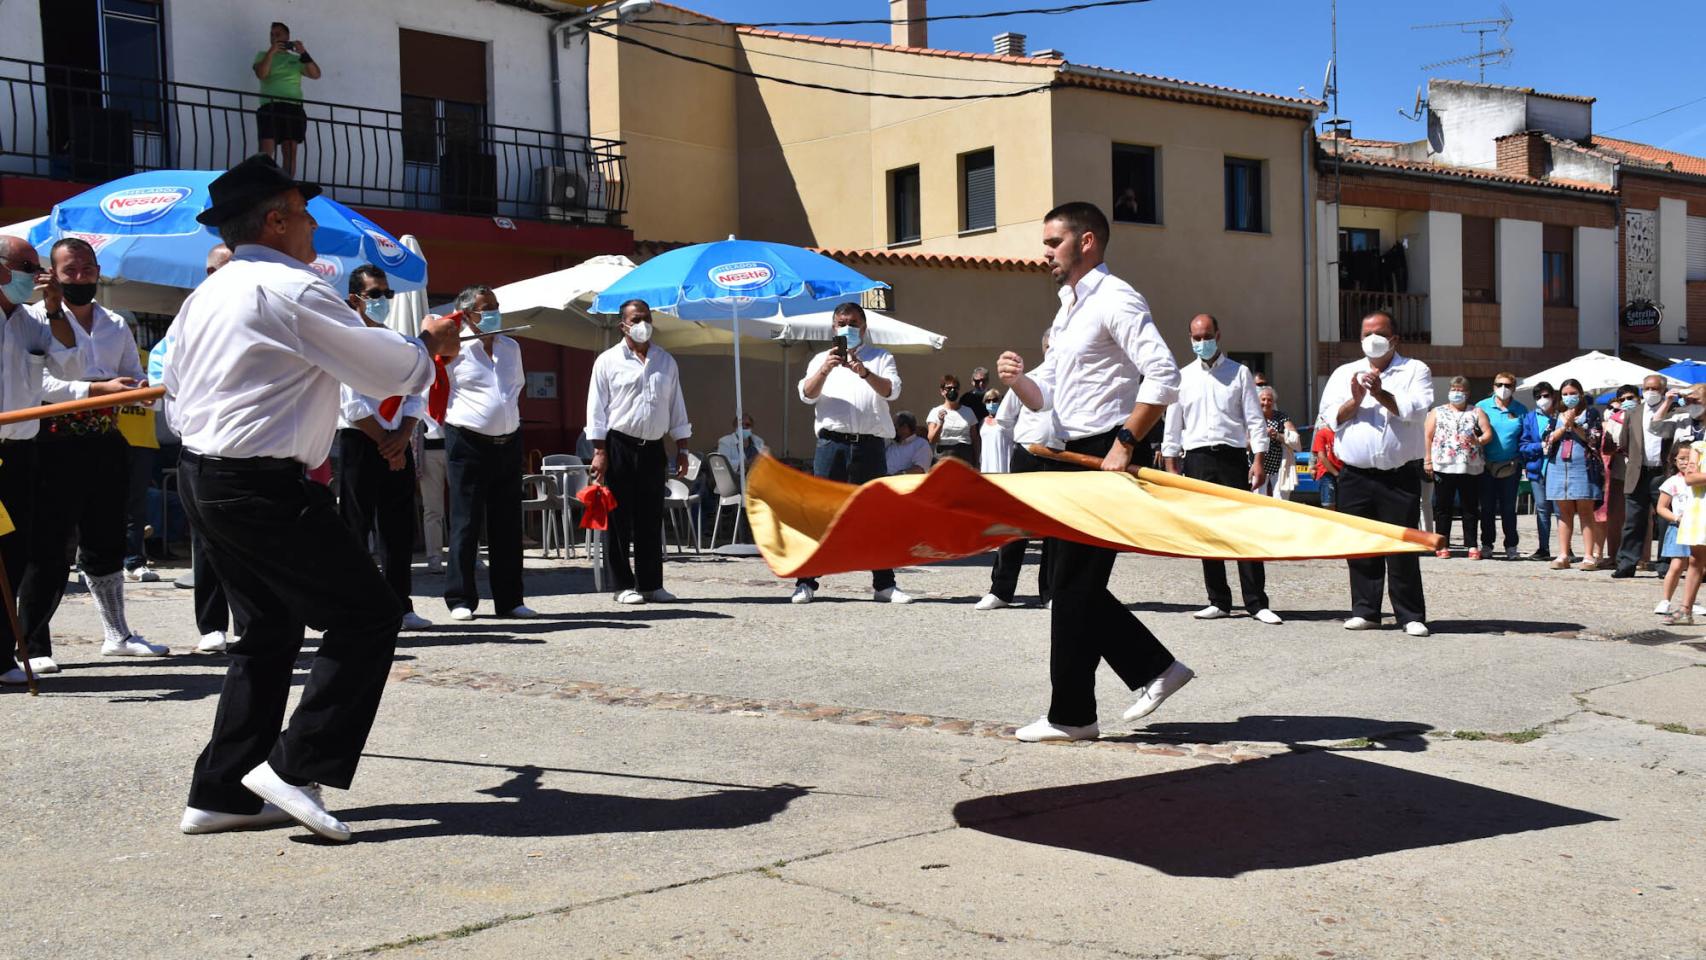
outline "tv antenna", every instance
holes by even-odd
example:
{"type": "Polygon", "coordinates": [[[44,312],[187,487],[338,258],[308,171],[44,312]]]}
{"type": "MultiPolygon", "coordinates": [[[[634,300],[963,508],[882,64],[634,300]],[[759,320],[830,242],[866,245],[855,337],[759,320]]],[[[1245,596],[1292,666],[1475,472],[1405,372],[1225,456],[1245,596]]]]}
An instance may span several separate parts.
{"type": "Polygon", "coordinates": [[[1411,26],[1413,30],[1456,28],[1463,34],[1473,33],[1477,35],[1478,52],[1423,65],[1420,69],[1425,71],[1441,67],[1462,64],[1475,64],[1478,69],[1480,82],[1485,82],[1485,71],[1488,66],[1508,66],[1514,55],[1514,48],[1509,41],[1508,32],[1514,21],[1514,16],[1507,5],[1501,4],[1501,17],[1487,19],[1437,23],[1411,26]],[[1498,47],[1492,50],[1487,49],[1488,36],[1497,33],[1498,47]]]}

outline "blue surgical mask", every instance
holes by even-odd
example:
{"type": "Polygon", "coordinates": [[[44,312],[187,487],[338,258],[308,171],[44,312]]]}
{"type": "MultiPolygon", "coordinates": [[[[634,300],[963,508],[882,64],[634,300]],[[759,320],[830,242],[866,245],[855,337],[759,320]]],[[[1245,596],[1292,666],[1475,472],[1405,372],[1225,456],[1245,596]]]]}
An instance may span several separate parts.
{"type": "Polygon", "coordinates": [[[4,294],[8,301],[14,304],[21,304],[28,300],[33,293],[35,285],[35,277],[23,271],[14,269],[11,273],[12,279],[0,289],[4,294]]]}
{"type": "Polygon", "coordinates": [[[849,352],[856,351],[861,347],[863,342],[860,330],[854,326],[850,325],[839,329],[838,333],[846,338],[846,347],[849,352]]]}
{"type": "Polygon", "coordinates": [[[1461,404],[1466,402],[1467,396],[1465,392],[1461,391],[1451,391],[1448,395],[1449,402],[1452,404],[1461,404]]]}
{"type": "Polygon", "coordinates": [[[494,310],[480,311],[478,325],[478,329],[482,332],[495,332],[501,328],[501,312],[494,310]]]}
{"type": "Polygon", "coordinates": [[[1565,408],[1570,409],[1577,407],[1580,401],[1580,394],[1576,395],[1563,395],[1562,400],[1565,408]]]}
{"type": "Polygon", "coordinates": [[[1632,399],[1628,399],[1622,402],[1621,407],[1622,411],[1626,413],[1632,413],[1638,406],[1638,402],[1632,399]]]}
{"type": "Polygon", "coordinates": [[[390,300],[382,298],[372,298],[364,301],[364,312],[368,319],[377,324],[384,325],[388,319],[392,305],[390,300]]]}
{"type": "Polygon", "coordinates": [[[1191,344],[1193,353],[1201,360],[1207,361],[1214,357],[1218,351],[1218,340],[1212,338],[1205,340],[1193,340],[1191,344]]]}

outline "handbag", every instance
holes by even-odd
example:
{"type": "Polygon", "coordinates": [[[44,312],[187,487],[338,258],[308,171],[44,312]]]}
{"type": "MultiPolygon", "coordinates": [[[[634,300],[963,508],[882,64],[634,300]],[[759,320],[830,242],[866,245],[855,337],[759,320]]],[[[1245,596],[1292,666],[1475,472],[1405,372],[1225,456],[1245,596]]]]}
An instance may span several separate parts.
{"type": "Polygon", "coordinates": [[[1487,464],[1487,472],[1492,478],[1501,480],[1511,478],[1517,471],[1517,461],[1510,461],[1491,462],[1487,464]]]}

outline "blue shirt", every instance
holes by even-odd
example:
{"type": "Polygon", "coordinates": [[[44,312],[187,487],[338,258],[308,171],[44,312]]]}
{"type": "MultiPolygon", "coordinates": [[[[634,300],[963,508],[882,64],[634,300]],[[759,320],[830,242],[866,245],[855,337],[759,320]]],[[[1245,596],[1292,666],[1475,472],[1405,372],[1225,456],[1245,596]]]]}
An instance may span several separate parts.
{"type": "Polygon", "coordinates": [[[1484,447],[1484,454],[1487,462],[1493,463],[1516,460],[1520,457],[1519,448],[1524,416],[1528,413],[1526,406],[1512,399],[1504,410],[1499,408],[1496,398],[1489,397],[1475,405],[1486,413],[1494,435],[1493,440],[1484,447]]]}

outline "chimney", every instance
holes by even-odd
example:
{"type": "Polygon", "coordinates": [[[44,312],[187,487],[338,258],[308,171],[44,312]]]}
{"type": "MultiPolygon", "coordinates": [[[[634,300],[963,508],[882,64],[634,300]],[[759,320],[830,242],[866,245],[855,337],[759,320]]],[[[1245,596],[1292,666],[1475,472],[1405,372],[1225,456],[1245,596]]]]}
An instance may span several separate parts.
{"type": "Polygon", "coordinates": [[[1036,51],[1030,56],[1043,59],[1054,59],[1066,61],[1066,56],[1062,50],[1054,48],[1047,48],[1036,51]]]}
{"type": "Polygon", "coordinates": [[[1004,32],[995,36],[994,41],[994,54],[1005,56],[1026,57],[1026,35],[1010,32],[1004,32]]]}
{"type": "Polygon", "coordinates": [[[927,30],[927,0],[889,0],[891,24],[891,43],[897,46],[923,48],[928,47],[927,30]]]}
{"type": "Polygon", "coordinates": [[[1549,172],[1550,162],[1550,148],[1538,131],[1523,131],[1495,138],[1497,171],[1504,174],[1545,180],[1549,172]]]}

